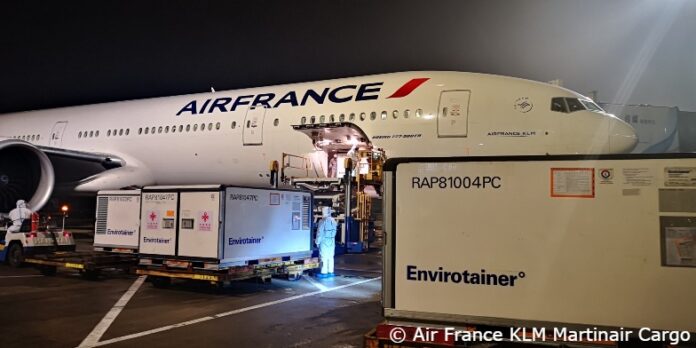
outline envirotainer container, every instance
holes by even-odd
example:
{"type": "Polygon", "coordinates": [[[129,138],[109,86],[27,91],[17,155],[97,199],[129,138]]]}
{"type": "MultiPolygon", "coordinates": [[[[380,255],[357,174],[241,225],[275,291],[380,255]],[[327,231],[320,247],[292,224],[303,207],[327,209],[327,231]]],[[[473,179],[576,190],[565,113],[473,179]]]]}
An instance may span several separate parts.
{"type": "Polygon", "coordinates": [[[390,159],[385,166],[385,234],[383,293],[385,316],[389,322],[441,323],[456,326],[472,324],[526,327],[548,326],[632,328],[695,331],[696,311],[696,154],[665,155],[496,157],[390,159]]]}
{"type": "Polygon", "coordinates": [[[163,186],[147,187],[142,190],[141,231],[140,248],[141,254],[183,260],[212,260],[219,267],[242,265],[258,262],[262,260],[279,258],[285,261],[310,257],[312,252],[311,235],[312,196],[310,192],[292,190],[240,187],[216,185],[199,185],[195,186],[163,186]]]}
{"type": "Polygon", "coordinates": [[[137,252],[139,240],[140,224],[140,206],[141,194],[140,190],[114,190],[112,191],[98,191],[97,196],[94,243],[95,250],[102,251],[125,252],[137,252]]]}

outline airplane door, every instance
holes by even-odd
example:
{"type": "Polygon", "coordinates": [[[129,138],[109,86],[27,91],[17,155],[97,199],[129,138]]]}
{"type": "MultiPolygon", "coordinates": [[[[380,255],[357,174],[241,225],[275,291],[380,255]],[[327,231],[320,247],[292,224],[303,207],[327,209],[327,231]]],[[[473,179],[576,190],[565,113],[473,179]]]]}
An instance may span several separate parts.
{"type": "Polygon", "coordinates": [[[256,107],[250,107],[247,111],[244,127],[243,134],[243,145],[262,145],[262,138],[263,126],[266,110],[267,109],[263,107],[258,106],[256,107]]]}
{"type": "Polygon", "coordinates": [[[441,92],[437,122],[438,128],[438,137],[466,137],[468,130],[468,112],[470,95],[471,91],[467,90],[455,90],[451,91],[445,91],[441,92]]]}
{"type": "Polygon", "coordinates": [[[56,123],[53,127],[49,141],[49,146],[56,147],[57,147],[61,146],[63,133],[67,125],[67,121],[61,121],[56,123]]]}

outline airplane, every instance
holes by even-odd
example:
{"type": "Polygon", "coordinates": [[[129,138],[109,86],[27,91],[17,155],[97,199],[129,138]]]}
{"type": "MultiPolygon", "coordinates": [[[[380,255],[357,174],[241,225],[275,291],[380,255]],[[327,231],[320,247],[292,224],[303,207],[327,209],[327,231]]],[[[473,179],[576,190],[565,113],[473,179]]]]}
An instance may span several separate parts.
{"type": "Polygon", "coordinates": [[[327,177],[330,158],[360,148],[383,149],[387,157],[578,154],[628,153],[638,143],[634,129],[622,120],[605,112],[589,98],[559,86],[517,78],[475,73],[439,71],[413,71],[293,84],[98,104],[0,115],[0,211],[8,212],[18,198],[31,197],[28,204],[37,211],[46,204],[55,188],[91,193],[103,190],[154,185],[210,183],[253,186],[268,185],[269,162],[278,161],[291,177],[327,177]]]}

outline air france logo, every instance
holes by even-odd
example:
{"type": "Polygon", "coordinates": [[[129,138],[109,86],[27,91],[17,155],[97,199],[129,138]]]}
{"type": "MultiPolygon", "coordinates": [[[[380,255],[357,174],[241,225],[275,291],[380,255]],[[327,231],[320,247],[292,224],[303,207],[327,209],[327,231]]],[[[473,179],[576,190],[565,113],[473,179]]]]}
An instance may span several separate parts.
{"type": "Polygon", "coordinates": [[[516,110],[522,113],[526,113],[532,110],[533,106],[532,102],[531,101],[528,97],[521,97],[516,100],[514,106],[515,110],[516,110]]]}
{"type": "MultiPolygon", "coordinates": [[[[289,91],[284,94],[268,93],[242,95],[235,98],[229,97],[221,97],[213,99],[197,100],[192,100],[180,109],[176,115],[190,114],[194,115],[218,112],[231,112],[236,110],[240,107],[253,107],[276,108],[286,105],[293,107],[307,105],[311,103],[321,105],[328,101],[332,103],[343,103],[353,101],[365,101],[378,99],[383,82],[374,82],[357,85],[355,84],[339,86],[334,88],[327,87],[322,89],[308,89],[304,91],[289,91]]],[[[408,81],[387,98],[401,98],[407,96],[430,78],[415,78],[408,81]]]]}

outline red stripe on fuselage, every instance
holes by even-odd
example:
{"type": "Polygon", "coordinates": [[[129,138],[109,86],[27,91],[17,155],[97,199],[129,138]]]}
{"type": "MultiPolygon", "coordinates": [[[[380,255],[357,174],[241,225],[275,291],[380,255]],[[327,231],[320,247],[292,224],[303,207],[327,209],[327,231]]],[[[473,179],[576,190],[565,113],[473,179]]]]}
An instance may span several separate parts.
{"type": "Polygon", "coordinates": [[[416,78],[409,81],[402,86],[397,90],[390,96],[387,98],[400,98],[408,95],[412,92],[422,84],[430,78],[416,78]]]}

